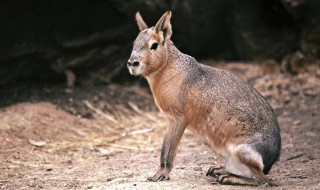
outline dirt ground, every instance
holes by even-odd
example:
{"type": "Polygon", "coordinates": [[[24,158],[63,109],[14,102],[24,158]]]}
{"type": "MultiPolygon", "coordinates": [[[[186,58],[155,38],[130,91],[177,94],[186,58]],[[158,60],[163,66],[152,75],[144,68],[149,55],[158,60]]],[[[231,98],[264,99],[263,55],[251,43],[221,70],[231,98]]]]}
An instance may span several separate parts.
{"type": "MultiPolygon", "coordinates": [[[[0,92],[0,189],[97,189],[101,190],[112,189],[220,189],[251,189],[251,187],[230,186],[217,184],[214,178],[204,176],[209,166],[222,164],[221,159],[204,143],[187,131],[182,139],[170,180],[163,182],[147,182],[147,177],[153,175],[158,166],[161,145],[166,123],[166,119],[157,109],[147,88],[135,84],[126,87],[114,85],[103,85],[88,87],[77,87],[70,93],[65,92],[64,86],[39,86],[31,85],[7,87],[0,92]]],[[[280,74],[278,66],[266,63],[262,65],[234,63],[218,64],[208,61],[207,64],[226,69],[247,80],[261,92],[274,109],[280,123],[282,140],[282,149],[280,159],[273,167],[268,176],[274,186],[261,186],[254,189],[320,189],[320,68],[316,66],[311,66],[296,75],[280,74]]]]}

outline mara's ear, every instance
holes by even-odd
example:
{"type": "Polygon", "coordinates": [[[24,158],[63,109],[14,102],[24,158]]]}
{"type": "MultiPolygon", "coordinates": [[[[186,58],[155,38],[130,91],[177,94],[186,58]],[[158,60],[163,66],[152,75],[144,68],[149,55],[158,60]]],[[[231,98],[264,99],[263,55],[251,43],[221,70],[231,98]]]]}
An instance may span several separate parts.
{"type": "Polygon", "coordinates": [[[157,33],[161,32],[163,33],[163,37],[164,39],[163,44],[164,44],[166,40],[171,38],[172,33],[171,22],[170,24],[171,13],[172,12],[168,11],[167,12],[163,14],[163,15],[157,23],[155,27],[155,32],[157,33]]]}
{"type": "Polygon", "coordinates": [[[138,26],[140,30],[141,31],[148,28],[142,17],[138,11],[135,16],[136,21],[138,26]]]}

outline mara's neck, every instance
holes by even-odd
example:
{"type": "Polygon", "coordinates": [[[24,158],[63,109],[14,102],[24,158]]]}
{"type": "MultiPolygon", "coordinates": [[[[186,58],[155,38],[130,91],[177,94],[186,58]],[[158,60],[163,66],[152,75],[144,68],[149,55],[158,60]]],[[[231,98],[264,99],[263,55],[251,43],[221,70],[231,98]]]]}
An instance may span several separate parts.
{"type": "Polygon", "coordinates": [[[180,52],[175,46],[172,41],[168,41],[167,48],[165,63],[159,68],[156,72],[152,73],[146,77],[151,88],[151,89],[161,84],[163,84],[173,80],[180,75],[184,75],[186,65],[191,62],[192,57],[189,56],[180,52]]]}

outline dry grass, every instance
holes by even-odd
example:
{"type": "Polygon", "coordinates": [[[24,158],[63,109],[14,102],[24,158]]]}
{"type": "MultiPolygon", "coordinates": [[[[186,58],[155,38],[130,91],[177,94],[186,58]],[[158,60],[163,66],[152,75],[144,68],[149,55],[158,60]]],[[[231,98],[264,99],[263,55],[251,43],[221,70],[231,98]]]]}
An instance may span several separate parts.
{"type": "Polygon", "coordinates": [[[152,142],[159,142],[163,135],[167,122],[163,114],[159,112],[147,112],[140,109],[134,103],[130,102],[128,104],[132,109],[128,109],[123,106],[118,106],[113,110],[118,110],[114,113],[107,113],[93,106],[89,101],[85,101],[84,105],[92,111],[95,118],[100,124],[99,128],[104,128],[101,132],[92,134],[85,137],[70,141],[61,141],[48,144],[46,148],[50,151],[55,151],[64,149],[68,149],[76,147],[94,147],[103,154],[107,154],[111,151],[128,150],[151,151],[155,149],[152,145],[155,144],[152,142]]]}

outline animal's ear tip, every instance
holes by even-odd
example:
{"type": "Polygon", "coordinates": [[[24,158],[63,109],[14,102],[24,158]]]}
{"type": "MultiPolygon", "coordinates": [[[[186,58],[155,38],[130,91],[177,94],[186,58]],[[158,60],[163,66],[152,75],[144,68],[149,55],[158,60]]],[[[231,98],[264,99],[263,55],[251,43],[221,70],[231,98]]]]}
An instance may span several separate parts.
{"type": "Polygon", "coordinates": [[[171,11],[167,11],[166,13],[170,18],[172,16],[172,12],[171,11]]]}
{"type": "Polygon", "coordinates": [[[143,16],[141,16],[139,11],[137,11],[135,15],[135,18],[138,26],[140,30],[141,31],[148,28],[148,27],[144,21],[142,17],[143,16]]]}

